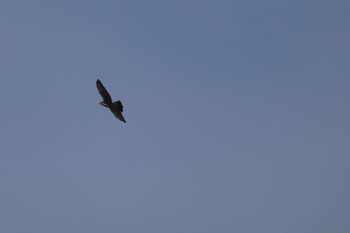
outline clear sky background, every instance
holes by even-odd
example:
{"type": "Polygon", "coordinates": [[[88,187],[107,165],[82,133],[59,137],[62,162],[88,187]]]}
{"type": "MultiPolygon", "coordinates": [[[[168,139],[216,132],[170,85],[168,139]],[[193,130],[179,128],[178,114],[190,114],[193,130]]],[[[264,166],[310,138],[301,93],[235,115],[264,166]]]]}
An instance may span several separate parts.
{"type": "Polygon", "coordinates": [[[350,0],[214,0],[156,0],[94,1],[90,0],[34,1],[0,0],[0,97],[1,101],[0,144],[0,233],[116,233],[257,233],[350,233],[350,182],[350,103],[350,0]],[[106,109],[97,104],[102,100],[95,87],[96,78],[101,79],[113,98],[123,101],[126,124],[119,121],[106,109]]]}

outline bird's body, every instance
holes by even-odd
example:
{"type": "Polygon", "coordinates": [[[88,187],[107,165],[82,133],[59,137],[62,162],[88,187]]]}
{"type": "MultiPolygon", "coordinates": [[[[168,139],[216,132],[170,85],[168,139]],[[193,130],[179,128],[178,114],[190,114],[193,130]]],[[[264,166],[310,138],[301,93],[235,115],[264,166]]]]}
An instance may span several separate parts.
{"type": "Polygon", "coordinates": [[[126,122],[122,114],[123,110],[123,106],[120,100],[113,102],[112,103],[112,99],[108,92],[99,79],[96,82],[96,86],[99,92],[103,99],[103,100],[100,104],[105,107],[109,108],[112,113],[121,121],[125,123],[127,123],[126,122]]]}

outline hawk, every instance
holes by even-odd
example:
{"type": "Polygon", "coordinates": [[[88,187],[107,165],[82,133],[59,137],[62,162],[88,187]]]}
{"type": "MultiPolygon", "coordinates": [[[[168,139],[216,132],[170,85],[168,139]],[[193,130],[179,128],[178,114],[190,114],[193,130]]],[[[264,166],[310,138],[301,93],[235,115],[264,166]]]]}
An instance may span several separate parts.
{"type": "Polygon", "coordinates": [[[96,82],[96,86],[99,92],[103,99],[103,101],[98,104],[100,104],[105,107],[109,108],[110,110],[115,116],[117,118],[121,121],[125,123],[127,123],[126,122],[122,114],[123,110],[123,106],[120,100],[113,102],[112,103],[112,99],[110,95],[99,79],[96,82]]]}

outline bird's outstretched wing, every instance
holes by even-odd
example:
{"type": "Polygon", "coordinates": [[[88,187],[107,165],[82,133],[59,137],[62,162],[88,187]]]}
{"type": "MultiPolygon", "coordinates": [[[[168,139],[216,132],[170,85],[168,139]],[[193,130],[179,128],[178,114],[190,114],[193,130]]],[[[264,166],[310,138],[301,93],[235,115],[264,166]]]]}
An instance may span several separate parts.
{"type": "Polygon", "coordinates": [[[107,104],[111,104],[112,103],[112,99],[110,95],[99,79],[96,82],[96,86],[105,103],[107,104]]]}
{"type": "Polygon", "coordinates": [[[117,118],[121,121],[125,122],[126,124],[126,122],[122,114],[123,110],[123,106],[120,100],[119,100],[115,102],[114,102],[112,107],[111,110],[112,112],[116,117],[117,118]]]}
{"type": "Polygon", "coordinates": [[[116,117],[116,118],[125,123],[126,123],[126,122],[121,112],[117,111],[113,111],[113,113],[116,117]]]}

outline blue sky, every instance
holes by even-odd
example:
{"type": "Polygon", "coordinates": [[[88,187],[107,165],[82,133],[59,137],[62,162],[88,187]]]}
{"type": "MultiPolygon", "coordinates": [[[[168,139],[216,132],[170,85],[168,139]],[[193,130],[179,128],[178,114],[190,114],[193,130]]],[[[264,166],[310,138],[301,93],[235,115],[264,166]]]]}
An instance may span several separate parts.
{"type": "Polygon", "coordinates": [[[39,233],[116,232],[177,233],[181,232],[202,233],[261,232],[271,233],[350,232],[349,142],[350,134],[350,65],[350,29],[349,2],[340,0],[254,1],[159,0],[141,1],[16,1],[2,0],[0,4],[0,96],[1,102],[0,145],[0,232],[15,233],[32,232],[39,233]],[[101,99],[94,85],[99,77],[114,99],[123,101],[126,124],[121,123],[106,109],[97,104],[101,99]]]}

